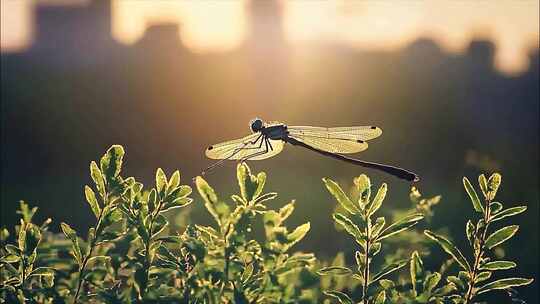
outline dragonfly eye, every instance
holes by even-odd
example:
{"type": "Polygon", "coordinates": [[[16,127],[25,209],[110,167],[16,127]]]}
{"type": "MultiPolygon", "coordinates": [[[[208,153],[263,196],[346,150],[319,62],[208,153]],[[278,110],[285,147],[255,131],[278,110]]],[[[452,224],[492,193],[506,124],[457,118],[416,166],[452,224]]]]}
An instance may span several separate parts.
{"type": "Polygon", "coordinates": [[[263,127],[263,123],[261,119],[257,118],[255,119],[253,119],[250,123],[250,127],[253,132],[259,132],[262,128],[263,127]]]}

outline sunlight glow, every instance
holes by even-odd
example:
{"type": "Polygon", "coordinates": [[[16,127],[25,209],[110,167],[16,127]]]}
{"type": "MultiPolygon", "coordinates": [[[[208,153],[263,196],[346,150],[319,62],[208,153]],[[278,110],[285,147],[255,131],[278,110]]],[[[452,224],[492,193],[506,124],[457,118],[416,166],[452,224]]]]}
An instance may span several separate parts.
{"type": "MultiPolygon", "coordinates": [[[[444,0],[422,1],[321,1],[297,0],[284,2],[283,22],[287,39],[293,43],[305,41],[321,40],[343,43],[362,49],[394,50],[405,46],[419,37],[433,38],[448,51],[459,52],[464,50],[472,38],[478,37],[493,40],[497,45],[496,66],[509,74],[524,70],[528,64],[527,50],[539,44],[539,2],[532,0],[515,1],[501,0],[495,3],[488,1],[460,1],[444,0]]],[[[112,34],[118,41],[129,44],[135,42],[142,37],[147,26],[153,23],[170,22],[179,23],[181,39],[187,47],[196,52],[223,51],[232,49],[241,43],[246,33],[246,0],[230,1],[209,0],[197,1],[157,1],[113,0],[113,17],[112,34]]],[[[1,1],[2,51],[11,51],[23,48],[31,43],[32,29],[32,7],[36,1],[20,0],[16,1],[1,1]]],[[[61,3],[66,0],[46,0],[61,3]]]]}
{"type": "Polygon", "coordinates": [[[292,41],[317,39],[341,41],[363,49],[377,49],[390,50],[402,47],[420,37],[428,37],[434,39],[450,52],[461,52],[466,48],[471,39],[476,37],[494,40],[497,45],[496,66],[507,73],[512,73],[526,69],[528,62],[527,49],[538,45],[539,29],[539,1],[517,1],[501,0],[496,3],[485,1],[458,1],[446,0],[424,1],[357,1],[319,2],[317,6],[307,0],[288,1],[285,24],[287,33],[292,41]]]}
{"type": "Polygon", "coordinates": [[[243,1],[165,1],[113,1],[113,36],[120,41],[126,43],[133,43],[142,37],[147,25],[157,22],[174,22],[180,24],[182,40],[186,46],[196,52],[203,52],[207,50],[216,51],[223,51],[233,48],[239,44],[243,38],[245,26],[244,5],[243,1]]]}
{"type": "Polygon", "coordinates": [[[1,36],[0,45],[2,51],[15,51],[26,47],[31,41],[32,32],[31,21],[31,8],[32,2],[29,0],[22,0],[18,1],[0,1],[0,38],[1,36]]]}

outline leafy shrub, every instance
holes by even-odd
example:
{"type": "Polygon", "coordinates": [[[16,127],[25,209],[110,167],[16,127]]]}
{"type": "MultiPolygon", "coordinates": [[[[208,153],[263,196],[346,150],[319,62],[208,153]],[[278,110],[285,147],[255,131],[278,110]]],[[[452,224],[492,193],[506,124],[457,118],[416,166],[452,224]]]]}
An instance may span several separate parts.
{"type": "Polygon", "coordinates": [[[502,204],[493,201],[500,185],[501,175],[495,174],[488,179],[481,175],[479,181],[484,199],[483,203],[465,177],[464,184],[479,218],[476,223],[467,222],[466,233],[474,253],[472,260],[468,260],[447,238],[428,230],[423,233],[440,245],[452,258],[436,271],[426,270],[422,259],[428,249],[416,226],[427,225],[434,215],[432,208],[440,201],[440,196],[423,199],[417,189],[413,188],[410,196],[414,210],[394,212],[400,215],[390,223],[390,217],[375,216],[382,206],[387,190],[387,184],[381,185],[376,194],[372,195],[370,179],[365,175],[354,178],[354,195],[346,194],[338,184],[328,178],[323,180],[326,187],[338,202],[339,208],[332,216],[336,224],[352,236],[358,248],[355,252],[356,266],[354,270],[349,267],[343,253],[339,253],[331,262],[317,260],[313,253],[291,252],[310,230],[309,222],[290,230],[284,223],[296,208],[294,200],[276,209],[268,207],[277,199],[277,193],[265,191],[266,176],[264,172],[253,174],[245,163],[237,166],[238,194],[232,195],[228,201],[221,199],[201,176],[193,180],[205,207],[214,222],[213,226],[189,225],[181,232],[175,231],[167,216],[168,211],[192,204],[191,186],[182,185],[179,171],[174,171],[168,178],[163,170],[157,168],[154,185],[148,189],[134,178],[121,176],[124,153],[122,146],[114,145],[104,154],[99,162],[90,162],[90,175],[94,186],[84,186],[86,200],[95,219],[84,236],[66,223],[59,223],[62,234],[50,233],[51,218],[40,225],[31,222],[37,210],[21,202],[19,212],[21,219],[12,236],[7,228],[0,229],[0,303],[333,303],[353,303],[355,298],[362,303],[470,303],[483,294],[496,289],[506,290],[515,299],[514,287],[530,284],[532,279],[514,278],[490,280],[492,272],[511,269],[516,266],[516,262],[493,260],[492,250],[514,235],[519,227],[512,225],[490,232],[493,223],[525,211],[525,206],[503,209],[502,204]],[[391,247],[405,241],[411,246],[390,252],[391,247]],[[454,267],[461,267],[457,275],[447,275],[454,267]],[[409,264],[408,276],[400,271],[409,264]]]}
{"type": "Polygon", "coordinates": [[[490,251],[512,237],[519,229],[518,225],[505,226],[490,234],[490,227],[493,223],[526,211],[526,207],[522,206],[504,209],[502,203],[493,201],[501,183],[502,176],[496,172],[487,179],[484,174],[480,175],[478,181],[484,198],[482,202],[474,188],[466,177],[463,180],[464,187],[469,196],[475,211],[480,217],[475,225],[470,219],[466,225],[466,234],[474,254],[473,259],[470,263],[457,247],[444,237],[427,230],[425,232],[426,236],[438,243],[444,251],[448,253],[458,264],[461,270],[457,276],[450,276],[446,279],[458,288],[457,294],[450,297],[454,303],[470,303],[479,295],[495,290],[507,290],[513,299],[517,293],[511,288],[532,283],[533,279],[513,277],[501,279],[489,282],[494,271],[505,270],[517,267],[516,263],[511,261],[495,260],[490,256],[490,251]]]}

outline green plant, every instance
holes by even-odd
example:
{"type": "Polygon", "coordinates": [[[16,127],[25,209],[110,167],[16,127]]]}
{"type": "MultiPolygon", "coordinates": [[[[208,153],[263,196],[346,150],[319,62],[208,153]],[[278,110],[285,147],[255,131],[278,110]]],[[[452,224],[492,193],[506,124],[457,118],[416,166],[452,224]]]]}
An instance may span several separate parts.
{"type": "Polygon", "coordinates": [[[301,253],[293,254],[288,253],[291,247],[302,239],[310,229],[310,223],[304,224],[289,232],[283,223],[294,211],[294,201],[277,210],[269,210],[266,204],[278,197],[276,192],[263,193],[266,177],[264,172],[253,175],[246,163],[240,163],[237,169],[237,176],[240,194],[231,196],[233,207],[219,199],[215,192],[202,177],[197,177],[196,182],[199,193],[203,197],[206,208],[215,220],[218,229],[206,226],[196,226],[207,249],[204,268],[200,269],[202,282],[195,288],[197,297],[205,299],[210,303],[288,303],[311,300],[315,295],[302,291],[318,282],[318,278],[308,268],[315,260],[314,255],[301,253]],[[258,241],[253,238],[252,228],[258,218],[264,224],[265,241],[258,241]]]}
{"type": "Polygon", "coordinates": [[[519,229],[519,225],[510,225],[499,229],[494,232],[489,231],[492,224],[505,218],[519,214],[526,210],[526,206],[521,206],[504,209],[500,202],[493,202],[502,180],[501,174],[495,173],[487,179],[483,174],[479,176],[478,182],[484,198],[482,202],[467,177],[463,178],[463,185],[471,201],[475,211],[480,217],[475,225],[470,219],[466,225],[466,234],[473,251],[473,259],[470,263],[458,248],[446,238],[429,230],[425,231],[426,236],[439,244],[443,250],[452,257],[462,270],[455,276],[450,276],[446,279],[456,285],[460,291],[451,297],[453,303],[471,303],[479,295],[495,290],[509,290],[513,287],[531,284],[534,280],[516,277],[505,278],[489,282],[493,272],[514,268],[517,264],[511,261],[494,260],[491,251],[512,237],[519,229]]]}
{"type": "MultiPolygon", "coordinates": [[[[349,214],[334,213],[333,218],[335,222],[349,233],[359,245],[359,250],[354,253],[358,271],[351,276],[360,282],[362,287],[361,303],[365,304],[372,303],[384,303],[386,299],[386,293],[384,289],[377,293],[370,292],[369,287],[378,282],[395,271],[407,265],[408,260],[397,260],[382,267],[378,272],[374,273],[372,266],[372,259],[381,252],[383,240],[411,228],[424,218],[423,213],[413,213],[387,226],[385,217],[377,217],[374,221],[372,217],[382,205],[387,191],[387,185],[383,183],[372,200],[371,197],[371,180],[365,175],[361,175],[353,180],[359,194],[356,200],[349,198],[337,183],[329,179],[323,179],[328,190],[347,212],[349,214]]],[[[320,269],[318,274],[347,275],[354,272],[348,268],[332,266],[320,269]]],[[[350,296],[340,291],[334,290],[324,292],[328,295],[336,298],[342,303],[354,303],[350,296]]]]}
{"type": "Polygon", "coordinates": [[[101,245],[111,241],[121,235],[112,227],[114,223],[120,220],[121,214],[117,207],[120,202],[120,195],[124,192],[125,188],[124,181],[120,175],[124,153],[124,149],[120,146],[116,145],[108,149],[101,159],[99,168],[96,162],[92,161],[90,165],[90,174],[97,190],[98,196],[90,186],[85,186],[84,190],[86,199],[96,219],[95,224],[88,229],[86,244],[82,246],[76,231],[66,223],[61,223],[61,227],[64,234],[72,243],[72,248],[71,253],[75,260],[78,267],[75,291],[73,295],[73,303],[77,303],[82,291],[84,294],[84,285],[89,274],[87,271],[88,266],[93,264],[105,263],[111,258],[105,255],[95,255],[96,248],[101,245]]]}
{"type": "Polygon", "coordinates": [[[0,228],[0,303],[180,303],[184,304],[215,303],[330,303],[334,301],[351,304],[356,297],[363,304],[402,303],[471,303],[490,290],[503,289],[514,295],[513,287],[530,284],[532,279],[514,278],[490,280],[492,272],[513,269],[517,262],[494,260],[493,250],[516,233],[517,225],[511,225],[491,232],[493,223],[525,211],[524,206],[503,209],[502,204],[493,201],[500,184],[500,175],[494,174],[488,180],[481,174],[479,181],[484,198],[482,203],[466,177],[463,182],[476,211],[481,215],[476,223],[469,221],[465,230],[474,254],[470,261],[447,239],[428,230],[423,233],[416,227],[428,225],[437,218],[432,208],[441,200],[439,196],[424,199],[414,187],[409,197],[414,206],[404,210],[381,208],[388,189],[384,183],[372,198],[370,180],[365,174],[355,178],[353,194],[347,195],[338,184],[329,179],[323,179],[326,187],[339,203],[333,218],[337,226],[351,234],[358,245],[355,255],[357,272],[348,267],[345,253],[340,253],[331,261],[317,260],[313,253],[293,252],[294,246],[306,236],[311,227],[309,221],[291,230],[284,225],[295,209],[294,200],[278,208],[271,208],[277,197],[276,192],[265,192],[266,176],[264,172],[254,174],[244,162],[236,168],[239,191],[227,200],[220,199],[211,186],[200,176],[195,179],[196,188],[214,224],[210,226],[194,224],[174,224],[175,217],[185,218],[191,203],[191,186],[181,185],[180,172],[175,170],[169,178],[161,168],[156,170],[155,185],[145,191],[143,184],[131,177],[121,177],[124,151],[121,146],[113,145],[98,162],[90,162],[90,173],[94,186],[84,186],[85,197],[94,220],[85,237],[66,223],[59,225],[63,234],[49,231],[51,219],[38,226],[31,221],[38,210],[21,201],[19,211],[22,218],[12,234],[7,228],[0,228]],[[435,271],[426,267],[424,261],[430,252],[425,240],[435,240],[452,257],[435,271]],[[454,276],[447,274],[456,267],[462,269],[454,276]],[[409,274],[398,271],[407,265],[409,274]]]}
{"type": "MultiPolygon", "coordinates": [[[[137,182],[132,178],[126,180],[128,190],[122,195],[123,203],[119,206],[127,219],[128,227],[134,231],[141,246],[135,255],[135,259],[131,261],[136,269],[135,274],[135,285],[138,295],[137,297],[139,301],[145,299],[149,288],[152,286],[150,280],[150,273],[153,268],[155,263],[156,253],[164,253],[167,249],[162,244],[167,241],[174,243],[177,239],[170,236],[159,237],[160,233],[168,226],[168,221],[164,214],[168,211],[189,205],[193,200],[187,196],[192,192],[191,187],[186,185],[180,185],[180,174],[178,170],[174,172],[169,180],[161,168],[156,170],[155,183],[155,188],[152,188],[148,193],[144,193],[142,183],[137,182]]],[[[160,271],[155,271],[155,275],[159,275],[160,271]]]]}
{"type": "MultiPolygon", "coordinates": [[[[2,244],[0,264],[0,271],[2,278],[0,288],[0,292],[5,301],[12,302],[23,302],[27,299],[37,302],[42,301],[49,297],[57,298],[59,296],[52,287],[54,283],[54,269],[41,264],[37,250],[42,240],[42,235],[46,232],[52,219],[47,219],[40,227],[32,223],[32,219],[37,210],[37,207],[30,209],[26,203],[21,200],[20,207],[18,212],[21,216],[20,225],[16,227],[16,245],[11,244],[2,244]]],[[[2,243],[6,240],[9,235],[8,229],[3,228],[1,232],[2,236],[2,243]]]]}

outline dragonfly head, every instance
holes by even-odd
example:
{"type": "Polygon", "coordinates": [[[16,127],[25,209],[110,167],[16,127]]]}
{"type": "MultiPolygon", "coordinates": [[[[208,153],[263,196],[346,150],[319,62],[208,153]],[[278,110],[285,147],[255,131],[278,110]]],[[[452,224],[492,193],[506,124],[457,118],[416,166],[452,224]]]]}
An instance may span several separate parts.
{"type": "Polygon", "coordinates": [[[255,118],[250,121],[250,127],[252,131],[252,132],[257,133],[255,132],[260,132],[263,128],[263,121],[259,118],[255,118]]]}

